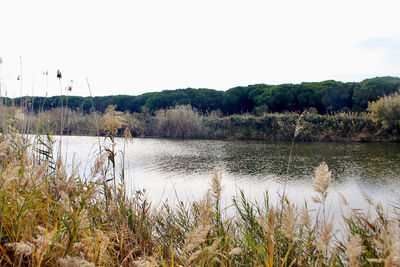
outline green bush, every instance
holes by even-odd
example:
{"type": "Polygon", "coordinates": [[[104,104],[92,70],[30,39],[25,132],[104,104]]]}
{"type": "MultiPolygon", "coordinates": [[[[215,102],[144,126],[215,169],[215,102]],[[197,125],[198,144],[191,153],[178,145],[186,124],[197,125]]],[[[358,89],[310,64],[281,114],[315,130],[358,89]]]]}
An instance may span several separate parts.
{"type": "Polygon", "coordinates": [[[388,96],[381,97],[377,101],[369,102],[367,110],[371,112],[371,116],[373,120],[381,122],[384,129],[390,131],[394,132],[396,134],[400,134],[400,95],[397,91],[396,93],[388,96]]]}

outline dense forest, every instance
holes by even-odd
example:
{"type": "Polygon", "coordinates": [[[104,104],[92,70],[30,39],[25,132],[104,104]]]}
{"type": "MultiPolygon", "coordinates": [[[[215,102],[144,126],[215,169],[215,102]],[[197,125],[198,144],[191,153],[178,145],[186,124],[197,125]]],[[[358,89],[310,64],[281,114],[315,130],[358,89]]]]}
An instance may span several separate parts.
{"type": "Polygon", "coordinates": [[[322,82],[306,82],[299,84],[288,84],[274,85],[260,84],[235,87],[225,91],[221,91],[210,89],[196,89],[190,88],[148,93],[136,96],[123,95],[87,97],[70,96],[36,97],[22,97],[14,99],[4,98],[8,105],[24,103],[30,111],[43,111],[64,106],[77,111],[88,113],[92,111],[103,112],[110,105],[116,105],[117,110],[133,113],[145,110],[153,114],[157,110],[169,108],[178,105],[190,105],[204,114],[217,110],[225,115],[248,113],[259,115],[264,113],[301,112],[306,109],[313,108],[320,114],[348,111],[359,112],[366,111],[369,102],[374,101],[381,97],[398,91],[400,87],[400,77],[378,77],[356,82],[340,82],[331,80],[322,82]]]}

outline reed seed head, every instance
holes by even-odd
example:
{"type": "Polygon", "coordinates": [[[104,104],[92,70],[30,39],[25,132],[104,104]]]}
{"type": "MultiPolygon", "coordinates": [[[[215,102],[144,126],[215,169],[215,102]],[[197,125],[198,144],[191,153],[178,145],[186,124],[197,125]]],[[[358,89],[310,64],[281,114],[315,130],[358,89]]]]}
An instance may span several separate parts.
{"type": "Polygon", "coordinates": [[[284,214],[282,220],[282,225],[283,229],[282,231],[287,238],[293,241],[297,240],[295,239],[296,235],[295,230],[296,232],[296,215],[294,211],[294,209],[292,205],[288,205],[284,212],[284,214]]]}
{"type": "Polygon", "coordinates": [[[241,254],[243,250],[243,249],[239,247],[236,247],[232,249],[229,253],[230,256],[237,255],[241,254]]]}
{"type": "Polygon", "coordinates": [[[211,181],[211,193],[215,200],[220,200],[221,196],[222,188],[220,176],[219,176],[217,171],[215,169],[213,177],[211,181]]]}
{"type": "Polygon", "coordinates": [[[21,109],[17,109],[14,114],[14,119],[18,122],[19,122],[23,121],[25,116],[24,115],[23,111],[21,109]]]}
{"type": "Polygon", "coordinates": [[[308,228],[310,227],[310,216],[308,211],[303,205],[301,212],[301,221],[303,225],[304,226],[308,228]]]}
{"type": "Polygon", "coordinates": [[[145,259],[141,259],[134,261],[134,266],[137,267],[147,267],[155,265],[152,262],[148,261],[145,259]]]}
{"type": "Polygon", "coordinates": [[[96,177],[99,173],[107,160],[107,155],[104,153],[97,157],[97,158],[94,164],[94,165],[91,170],[91,175],[92,177],[96,177]]]}
{"type": "Polygon", "coordinates": [[[325,201],[328,194],[328,188],[329,186],[332,182],[332,175],[330,170],[329,172],[329,168],[328,165],[324,162],[323,162],[316,168],[315,172],[314,183],[313,187],[314,191],[320,194],[320,196],[318,197],[314,197],[313,200],[318,203],[319,202],[323,202],[325,201]]]}
{"type": "Polygon", "coordinates": [[[400,266],[400,230],[399,221],[391,220],[385,225],[384,229],[380,233],[378,237],[374,242],[379,255],[382,259],[386,258],[385,262],[385,266],[400,266]]]}
{"type": "Polygon", "coordinates": [[[349,260],[349,266],[352,267],[360,266],[360,263],[358,259],[362,254],[364,250],[362,244],[362,240],[359,234],[351,237],[346,247],[346,251],[345,253],[349,260]]]}
{"type": "Polygon", "coordinates": [[[206,226],[200,226],[196,228],[188,234],[186,238],[184,247],[183,251],[185,252],[189,252],[204,242],[208,234],[211,227],[210,225],[206,226]]]}
{"type": "Polygon", "coordinates": [[[1,142],[0,145],[0,159],[2,159],[2,158],[7,156],[9,154],[10,148],[8,140],[1,142]]]}
{"type": "Polygon", "coordinates": [[[339,193],[339,196],[342,204],[346,206],[350,206],[349,205],[346,199],[343,194],[339,193]]]}
{"type": "Polygon", "coordinates": [[[58,259],[58,262],[60,266],[61,267],[95,267],[95,263],[91,263],[82,258],[77,257],[73,257],[67,256],[67,257],[58,259]]]}
{"type": "Polygon", "coordinates": [[[262,214],[260,217],[260,224],[265,234],[271,238],[272,240],[273,236],[274,230],[276,223],[276,215],[275,208],[273,207],[269,207],[268,211],[265,218],[262,214]]]}
{"type": "Polygon", "coordinates": [[[30,243],[26,242],[18,242],[16,243],[9,243],[5,245],[5,247],[14,249],[16,253],[17,254],[23,256],[30,256],[34,250],[34,245],[30,243]]]}
{"type": "Polygon", "coordinates": [[[303,126],[299,124],[297,124],[295,128],[295,132],[294,137],[297,137],[301,132],[303,128],[303,126]]]}
{"type": "Polygon", "coordinates": [[[116,106],[114,105],[109,105],[105,111],[104,120],[104,125],[107,130],[113,135],[117,134],[118,130],[123,126],[127,124],[122,112],[118,111],[115,110],[116,106]]]}
{"type": "Polygon", "coordinates": [[[323,252],[328,250],[332,232],[333,226],[332,222],[331,222],[326,225],[323,228],[318,234],[318,236],[315,241],[315,244],[318,249],[323,252]]]}
{"type": "Polygon", "coordinates": [[[199,215],[197,216],[198,226],[187,235],[186,238],[184,247],[183,252],[189,252],[205,241],[207,236],[209,232],[212,227],[211,224],[211,219],[212,205],[211,200],[210,193],[207,193],[203,199],[198,204],[199,215]]]}
{"type": "Polygon", "coordinates": [[[125,140],[130,141],[134,140],[133,139],[133,135],[132,137],[131,131],[129,127],[126,127],[124,131],[123,135],[125,139],[125,140]]]}
{"type": "Polygon", "coordinates": [[[294,137],[297,137],[301,132],[303,128],[302,122],[303,124],[303,119],[305,112],[304,110],[299,116],[299,117],[296,122],[296,125],[295,130],[294,137]]]}

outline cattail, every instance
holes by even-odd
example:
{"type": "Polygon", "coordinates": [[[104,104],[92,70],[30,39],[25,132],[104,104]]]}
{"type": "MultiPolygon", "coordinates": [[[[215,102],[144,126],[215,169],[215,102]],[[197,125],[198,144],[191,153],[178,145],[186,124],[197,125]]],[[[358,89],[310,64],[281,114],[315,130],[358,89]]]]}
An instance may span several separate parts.
{"type": "Polygon", "coordinates": [[[359,234],[354,236],[352,236],[348,243],[346,247],[346,251],[345,253],[349,260],[349,266],[354,267],[358,266],[360,265],[358,259],[358,257],[362,255],[363,251],[362,240],[359,234]]]}

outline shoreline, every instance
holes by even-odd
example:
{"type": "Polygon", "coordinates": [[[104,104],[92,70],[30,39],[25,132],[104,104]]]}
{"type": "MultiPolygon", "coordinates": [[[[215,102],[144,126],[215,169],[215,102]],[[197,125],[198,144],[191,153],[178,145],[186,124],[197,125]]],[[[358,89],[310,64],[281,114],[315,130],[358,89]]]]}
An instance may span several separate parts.
{"type": "MultiPolygon", "coordinates": [[[[179,138],[156,136],[133,136],[134,139],[138,138],[139,139],[154,139],[184,141],[202,141],[200,140],[209,141],[253,141],[276,142],[292,142],[293,140],[287,139],[271,139],[237,138],[230,137],[224,138],[179,138]]],[[[400,139],[361,139],[349,138],[349,139],[337,137],[327,137],[328,139],[309,140],[299,139],[295,140],[296,143],[399,143],[400,139]]],[[[98,135],[73,134],[64,134],[63,136],[89,137],[93,137],[106,138],[105,135],[96,136],[98,135]]],[[[124,135],[118,135],[114,138],[124,138],[124,135]]],[[[30,135],[44,135],[42,134],[34,133],[30,133],[30,135]]],[[[54,134],[51,136],[62,136],[59,134],[54,134]]]]}

